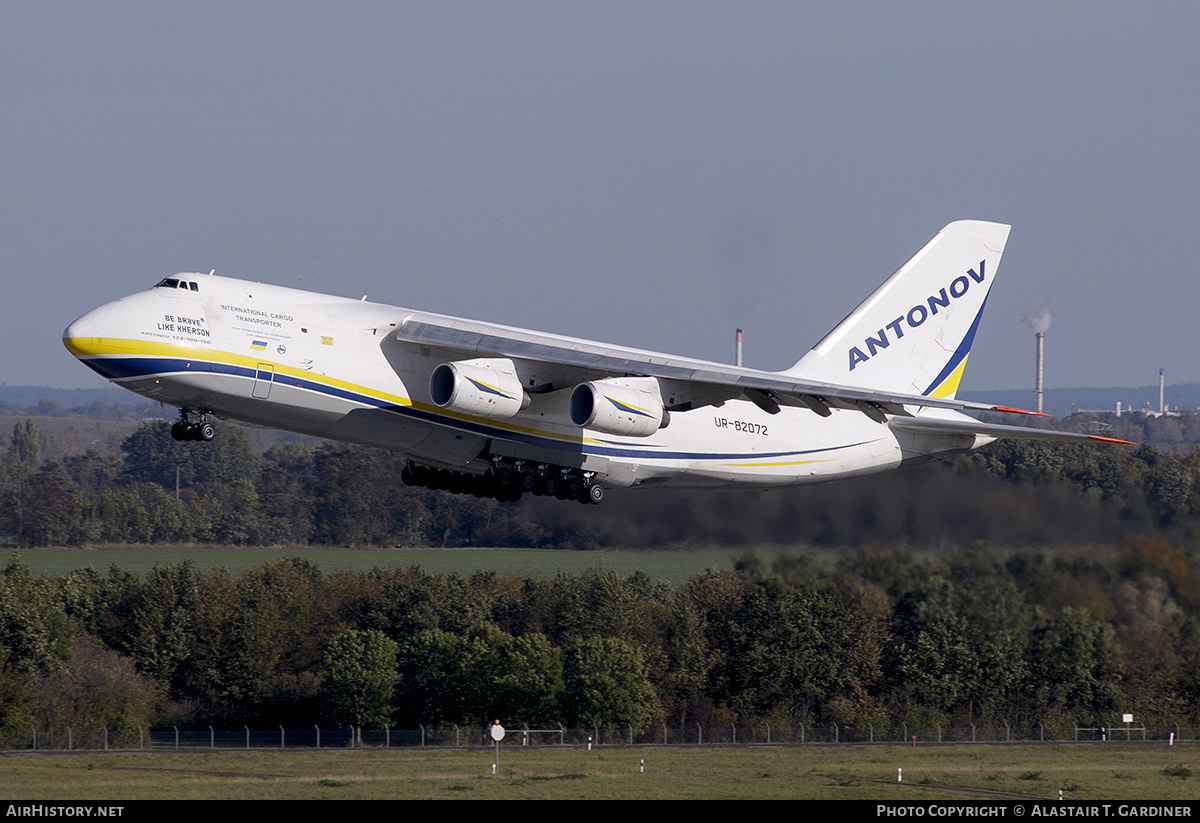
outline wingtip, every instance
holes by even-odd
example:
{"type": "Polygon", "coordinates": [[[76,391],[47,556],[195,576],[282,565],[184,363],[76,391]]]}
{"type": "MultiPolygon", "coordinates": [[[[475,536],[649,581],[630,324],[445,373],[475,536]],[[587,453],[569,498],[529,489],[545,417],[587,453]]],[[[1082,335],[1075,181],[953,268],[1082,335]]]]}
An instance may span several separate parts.
{"type": "Polygon", "coordinates": [[[1053,416],[1046,413],[1012,407],[993,406],[992,409],[993,411],[1034,416],[1051,417],[1053,416]]]}
{"type": "Polygon", "coordinates": [[[1135,446],[1140,444],[1133,441],[1128,441],[1120,439],[1104,437],[1096,435],[1088,435],[1086,439],[1102,442],[1135,446]]]}

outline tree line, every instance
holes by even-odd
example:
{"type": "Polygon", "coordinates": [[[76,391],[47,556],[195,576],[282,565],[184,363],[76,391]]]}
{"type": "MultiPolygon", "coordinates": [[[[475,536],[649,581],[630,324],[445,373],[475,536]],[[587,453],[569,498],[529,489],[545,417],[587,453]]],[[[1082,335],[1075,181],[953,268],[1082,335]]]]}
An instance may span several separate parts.
{"type": "Polygon", "coordinates": [[[78,744],[105,726],[114,736],[147,726],[275,728],[279,725],[397,727],[501,722],[546,727],[769,724],[778,732],[832,722],[844,727],[978,723],[1057,729],[1114,723],[1124,711],[1146,725],[1200,722],[1200,557],[1162,539],[1129,540],[1119,551],[1007,551],[981,546],[929,555],[901,551],[783,554],[770,565],[746,553],[731,571],[710,571],[677,585],[600,570],[552,576],[435,575],[414,568],[328,573],[295,558],[233,575],[221,568],[203,571],[189,563],[157,566],[142,578],[116,568],[38,577],[16,558],[0,571],[0,732],[74,728],[78,744]]]}
{"type": "MultiPolygon", "coordinates": [[[[771,491],[684,492],[614,490],[600,507],[579,507],[528,497],[516,505],[403,485],[404,458],[381,451],[345,445],[281,443],[258,455],[240,427],[224,425],[213,443],[174,442],[166,422],[146,423],[125,439],[119,451],[92,449],[47,462],[40,459],[37,427],[30,420],[15,426],[0,468],[0,544],[17,548],[56,545],[199,543],[231,545],[488,546],[561,548],[782,545],[786,546],[959,545],[982,539],[1001,546],[1113,544],[1136,536],[1157,535],[1189,545],[1200,535],[1200,452],[1004,440],[955,459],[852,481],[771,491]]],[[[1137,418],[1164,437],[1200,428],[1191,418],[1137,418]]]]}

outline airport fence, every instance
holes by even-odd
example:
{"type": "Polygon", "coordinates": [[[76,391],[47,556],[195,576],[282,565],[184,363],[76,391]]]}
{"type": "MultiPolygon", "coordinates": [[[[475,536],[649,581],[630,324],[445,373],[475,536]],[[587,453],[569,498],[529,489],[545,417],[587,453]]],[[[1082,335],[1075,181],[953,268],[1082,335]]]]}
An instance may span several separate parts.
{"type": "MultiPolygon", "coordinates": [[[[1103,726],[1071,724],[1009,726],[1005,724],[910,726],[903,723],[846,726],[828,723],[773,728],[769,724],[632,727],[508,727],[503,746],[569,746],[838,745],[896,745],[1097,742],[1198,742],[1200,729],[1184,724],[1103,726]]],[[[489,726],[426,726],[373,729],[312,725],[270,729],[218,728],[51,729],[7,730],[0,734],[0,751],[161,750],[181,749],[260,750],[437,747],[453,748],[493,746],[489,726]]]]}

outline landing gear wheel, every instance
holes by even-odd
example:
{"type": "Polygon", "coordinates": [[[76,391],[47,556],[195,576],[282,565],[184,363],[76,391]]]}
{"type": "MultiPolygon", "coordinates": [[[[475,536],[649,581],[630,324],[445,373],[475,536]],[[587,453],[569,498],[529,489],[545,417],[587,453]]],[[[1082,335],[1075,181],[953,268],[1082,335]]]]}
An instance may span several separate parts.
{"type": "Polygon", "coordinates": [[[574,477],[566,478],[563,488],[563,494],[565,499],[578,500],[584,493],[584,486],[582,478],[574,477]]]}
{"type": "Polygon", "coordinates": [[[498,487],[503,488],[508,488],[513,487],[516,481],[516,472],[511,466],[500,466],[493,469],[493,476],[498,487]]]}
{"type": "Polygon", "coordinates": [[[562,486],[562,480],[560,475],[554,474],[547,474],[541,478],[540,485],[540,493],[544,496],[556,496],[562,486]]]}
{"type": "Polygon", "coordinates": [[[581,502],[593,504],[598,504],[603,501],[605,494],[603,487],[597,484],[593,484],[587,488],[584,495],[579,498],[581,502]]]}
{"type": "Polygon", "coordinates": [[[170,432],[173,439],[177,441],[183,441],[188,439],[188,427],[181,421],[173,423],[170,428],[170,432]]]}
{"type": "Polygon", "coordinates": [[[211,423],[203,422],[197,426],[197,439],[201,441],[208,442],[213,440],[216,433],[215,428],[211,423]]]}
{"type": "Polygon", "coordinates": [[[517,478],[517,488],[524,492],[533,492],[538,484],[538,479],[536,474],[531,471],[521,471],[517,478]]]}

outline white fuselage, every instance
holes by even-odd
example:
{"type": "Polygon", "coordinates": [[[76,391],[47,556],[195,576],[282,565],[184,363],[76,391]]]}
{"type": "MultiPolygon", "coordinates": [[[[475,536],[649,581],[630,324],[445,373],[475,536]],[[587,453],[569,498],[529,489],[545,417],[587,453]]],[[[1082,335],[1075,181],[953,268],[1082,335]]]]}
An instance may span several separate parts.
{"type": "Polygon", "coordinates": [[[568,417],[567,402],[578,375],[531,397],[527,407],[507,419],[489,419],[450,411],[431,402],[429,382],[435,367],[478,355],[396,339],[395,331],[408,321],[447,318],[406,309],[208,275],[176,275],[183,287],[158,287],[110,303],[76,320],[63,335],[68,349],[92,368],[120,386],[161,402],[246,423],[384,448],[428,465],[472,473],[484,472],[497,458],[593,472],[611,487],[652,483],[683,487],[773,487],[867,474],[970,449],[985,439],[969,434],[916,434],[897,430],[854,409],[833,408],[825,418],[805,407],[785,406],[772,415],[742,397],[669,414],[669,424],[645,437],[617,436],[580,428],[568,417]]]}

